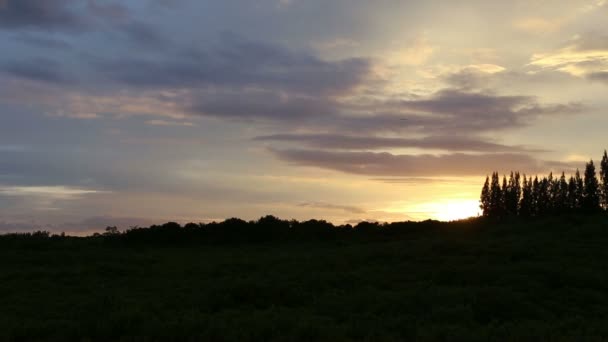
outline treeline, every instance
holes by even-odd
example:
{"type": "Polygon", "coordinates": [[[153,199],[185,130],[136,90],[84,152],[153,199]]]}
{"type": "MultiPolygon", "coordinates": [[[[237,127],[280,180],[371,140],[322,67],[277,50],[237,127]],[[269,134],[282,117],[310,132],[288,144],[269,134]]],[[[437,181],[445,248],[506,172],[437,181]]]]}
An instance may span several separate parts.
{"type": "Polygon", "coordinates": [[[0,243],[21,244],[38,247],[47,246],[49,241],[72,242],[86,240],[93,242],[101,242],[135,244],[203,244],[244,243],[260,243],[276,241],[338,241],[358,239],[365,241],[391,239],[401,236],[408,236],[413,233],[431,232],[443,229],[457,230],[462,227],[463,232],[476,226],[477,222],[475,219],[449,223],[432,220],[417,222],[412,221],[387,223],[371,222],[361,222],[355,225],[348,224],[338,225],[322,220],[299,221],[295,220],[283,220],[269,214],[257,220],[246,221],[235,217],[220,222],[202,223],[190,223],[183,225],[173,222],[147,227],[132,227],[122,231],[114,226],[107,227],[103,233],[96,233],[87,237],[75,237],[62,234],[54,234],[44,231],[0,235],[0,243]]]}
{"type": "Polygon", "coordinates": [[[518,172],[511,172],[509,177],[503,176],[501,182],[499,174],[495,171],[491,176],[487,176],[481,192],[480,207],[484,217],[500,218],[512,216],[529,217],[534,217],[567,213],[595,213],[608,210],[608,155],[604,150],[599,172],[599,179],[593,159],[586,165],[583,177],[578,169],[575,174],[567,178],[564,172],[558,177],[554,177],[553,172],[541,179],[537,176],[531,177],[523,176],[518,172]]]}

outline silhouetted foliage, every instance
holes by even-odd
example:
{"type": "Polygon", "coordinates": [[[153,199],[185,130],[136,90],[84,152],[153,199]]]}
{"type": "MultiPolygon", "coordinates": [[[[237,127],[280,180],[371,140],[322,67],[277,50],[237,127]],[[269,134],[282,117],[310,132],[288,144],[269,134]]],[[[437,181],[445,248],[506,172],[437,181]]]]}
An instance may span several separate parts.
{"type": "Polygon", "coordinates": [[[583,209],[589,212],[600,211],[600,189],[598,180],[596,176],[596,172],[593,160],[592,160],[586,165],[584,177],[583,200],[583,209]]]}
{"type": "Polygon", "coordinates": [[[602,160],[599,182],[598,180],[593,160],[586,164],[584,179],[577,168],[575,175],[567,178],[564,171],[559,178],[555,178],[552,172],[546,177],[540,178],[523,175],[523,184],[520,180],[519,172],[511,172],[508,181],[503,176],[502,188],[499,184],[499,177],[497,172],[492,173],[492,177],[486,177],[481,193],[480,204],[483,217],[501,218],[510,216],[535,217],[581,212],[595,212],[604,209],[608,209],[608,156],[605,150],[602,160]]]}
{"type": "Polygon", "coordinates": [[[608,210],[608,155],[605,149],[602,159],[600,167],[601,194],[602,200],[602,207],[606,210],[608,210]]]}

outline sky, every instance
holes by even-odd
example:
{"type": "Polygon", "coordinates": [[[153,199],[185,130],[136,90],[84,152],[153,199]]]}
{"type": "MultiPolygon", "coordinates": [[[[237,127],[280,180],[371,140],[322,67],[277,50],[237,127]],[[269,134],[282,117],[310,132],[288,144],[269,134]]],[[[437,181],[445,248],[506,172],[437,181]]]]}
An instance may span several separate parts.
{"type": "Polygon", "coordinates": [[[363,221],[450,220],[478,214],[479,191],[487,173],[515,170],[530,175],[576,170],[591,158],[598,159],[608,144],[605,132],[608,120],[608,0],[418,1],[374,0],[0,0],[0,232],[44,230],[82,235],[112,224],[122,228],[170,221],[205,222],[238,216],[249,221],[270,213],[285,219],[323,219],[339,224],[363,221]]]}

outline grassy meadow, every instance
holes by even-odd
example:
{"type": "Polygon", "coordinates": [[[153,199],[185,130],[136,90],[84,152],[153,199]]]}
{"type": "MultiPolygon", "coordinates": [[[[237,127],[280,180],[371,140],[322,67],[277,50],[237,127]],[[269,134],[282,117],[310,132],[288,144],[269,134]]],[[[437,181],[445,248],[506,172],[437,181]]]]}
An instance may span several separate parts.
{"type": "Polygon", "coordinates": [[[173,239],[149,241],[125,239],[119,236],[102,236],[83,238],[62,237],[0,236],[0,340],[27,341],[31,340],[134,341],[163,340],[251,341],[343,341],[360,340],[375,341],[608,340],[608,218],[604,216],[544,218],[531,222],[489,222],[477,220],[448,223],[431,222],[342,232],[327,238],[260,239],[256,241],[192,241],[173,239]]]}

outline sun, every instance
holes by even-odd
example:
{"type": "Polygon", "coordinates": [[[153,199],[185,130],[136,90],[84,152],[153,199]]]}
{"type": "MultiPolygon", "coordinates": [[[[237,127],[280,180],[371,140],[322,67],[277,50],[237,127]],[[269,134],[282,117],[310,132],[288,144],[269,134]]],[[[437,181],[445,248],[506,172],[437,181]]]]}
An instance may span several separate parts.
{"type": "Polygon", "coordinates": [[[434,215],[434,219],[435,218],[442,221],[451,221],[473,217],[478,216],[480,213],[479,200],[448,200],[448,201],[436,203],[436,207],[434,215]]]}
{"type": "Polygon", "coordinates": [[[410,209],[419,215],[421,219],[428,218],[444,221],[453,221],[477,216],[481,213],[478,200],[462,199],[449,199],[447,200],[442,200],[420,204],[410,209]]]}

